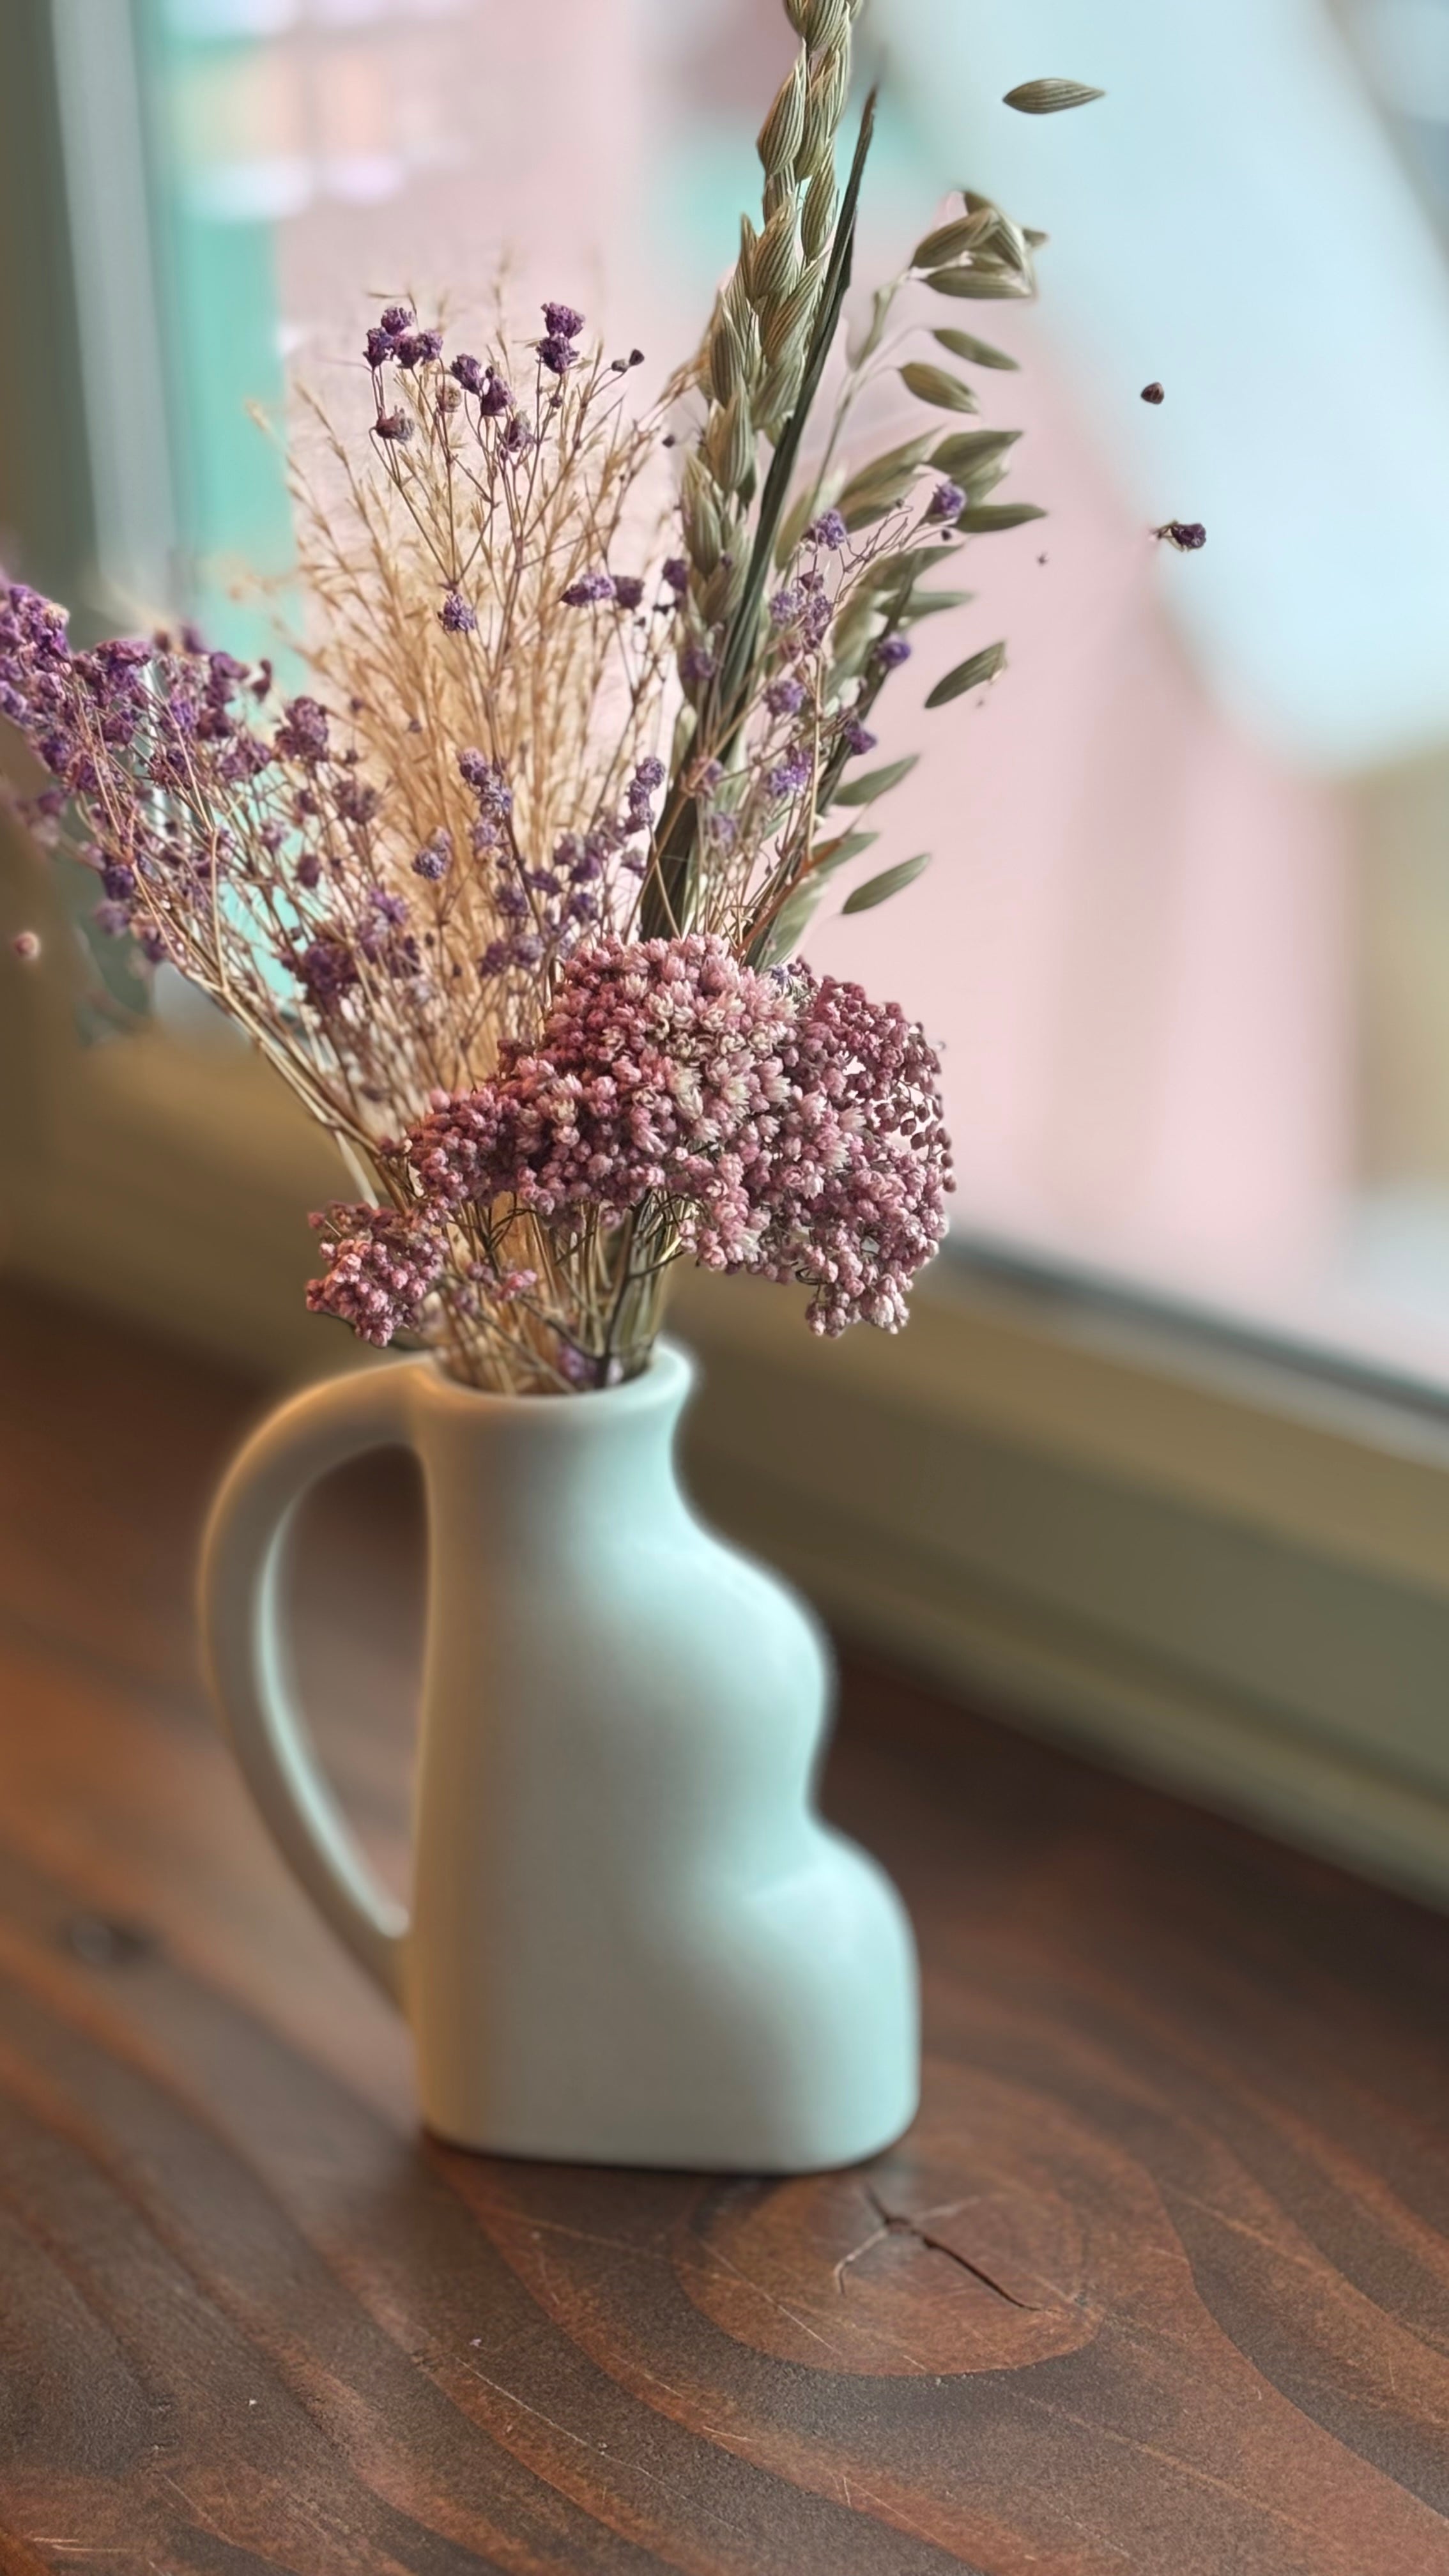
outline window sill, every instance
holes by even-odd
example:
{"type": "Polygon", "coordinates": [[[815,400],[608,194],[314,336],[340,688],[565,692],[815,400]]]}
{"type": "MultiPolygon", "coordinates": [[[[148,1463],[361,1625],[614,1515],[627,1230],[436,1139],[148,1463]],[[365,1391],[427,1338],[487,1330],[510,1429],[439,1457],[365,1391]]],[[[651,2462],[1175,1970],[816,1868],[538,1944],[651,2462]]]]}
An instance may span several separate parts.
{"type": "MultiPolygon", "coordinates": [[[[840,1629],[1049,1733],[1423,1894],[1449,1903],[1449,1742],[1442,1677],[1449,1668],[1449,1423],[1436,1415],[1161,1328],[968,1276],[946,1259],[920,1295],[910,1331],[898,1342],[863,1331],[826,1346],[803,1330],[795,1298],[689,1273],[680,1283],[676,1319],[707,1367],[692,1438],[692,1474],[705,1506],[793,1575],[840,1629]]],[[[350,1186],[329,1147],[254,1059],[156,1035],[83,1053],[53,1045],[36,1140],[12,1147],[6,1176],[9,1266],[280,1379],[312,1374],[358,1355],[300,1305],[311,1248],[302,1212],[350,1186]]]]}

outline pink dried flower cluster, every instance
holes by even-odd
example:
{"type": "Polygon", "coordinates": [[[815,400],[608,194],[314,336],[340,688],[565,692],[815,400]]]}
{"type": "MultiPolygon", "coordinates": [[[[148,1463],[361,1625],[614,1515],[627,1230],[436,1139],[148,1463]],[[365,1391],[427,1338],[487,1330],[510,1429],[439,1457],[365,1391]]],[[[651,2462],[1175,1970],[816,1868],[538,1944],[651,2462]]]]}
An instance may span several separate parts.
{"type": "MultiPolygon", "coordinates": [[[[411,1265],[395,1228],[414,1225],[424,1246],[469,1208],[529,1215],[564,1239],[586,1215],[614,1227],[649,1212],[654,1234],[707,1267],[809,1285],[812,1328],[832,1336],[858,1320],[898,1330],[912,1279],[942,1241],[951,1175],[934,1052],[896,1004],[873,1004],[860,988],[797,966],[760,973],[737,960],[721,937],[692,935],[630,944],[613,937],[571,958],[535,1045],[505,1047],[497,1076],[470,1092],[440,1096],[407,1141],[407,1164],[417,1196],[412,1219],[378,1216],[385,1259],[396,1264],[393,1323],[415,1316],[414,1283],[430,1254],[411,1265]]],[[[332,1268],[311,1293],[314,1305],[352,1320],[363,1296],[370,1329],[383,1324],[387,1284],[372,1238],[343,1236],[332,1268]]]]}
{"type": "Polygon", "coordinates": [[[323,1236],[330,1260],[324,1279],[308,1284],[308,1310],[328,1314],[349,1324],[362,1340],[384,1348],[398,1330],[418,1327],[425,1302],[442,1270],[445,1254],[440,1233],[421,1210],[407,1213],[361,1204],[335,1203],[329,1210],[312,1215],[310,1222],[323,1236]]]}

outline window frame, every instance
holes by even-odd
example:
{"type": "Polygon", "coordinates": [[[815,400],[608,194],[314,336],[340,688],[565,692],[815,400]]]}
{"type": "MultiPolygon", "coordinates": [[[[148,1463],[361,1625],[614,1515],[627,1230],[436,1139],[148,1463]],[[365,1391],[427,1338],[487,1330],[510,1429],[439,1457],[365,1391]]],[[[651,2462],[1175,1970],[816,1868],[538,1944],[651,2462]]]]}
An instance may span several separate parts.
{"type": "MultiPolygon", "coordinates": [[[[692,1434],[692,1473],[705,1505],[798,1580],[840,1630],[1044,1731],[1432,1898],[1449,1903],[1449,1746],[1439,1674],[1449,1670],[1449,1399],[1005,1249],[962,1242],[935,1267],[903,1342],[863,1331],[822,1347],[786,1293],[689,1274],[679,1284],[677,1328],[702,1354],[706,1379],[692,1434]]],[[[262,1065],[235,1045],[188,1043],[160,1026],[110,1046],[81,1048],[63,971],[38,984],[3,1038],[27,1111],[0,1130],[3,1258],[13,1274],[135,1317],[275,1380],[367,1361],[301,1303],[311,1252],[304,1211],[351,1188],[334,1150],[262,1065]]],[[[0,509],[34,534],[30,573],[102,619],[148,547],[177,571],[172,453],[97,461],[127,350],[113,330],[94,343],[87,317],[129,260],[131,287],[160,330],[157,278],[139,276],[135,221],[85,248],[107,211],[96,188],[61,190],[58,171],[93,126],[105,46],[77,70],[77,27],[134,39],[132,0],[57,0],[25,13],[27,50],[0,117],[0,222],[42,243],[42,258],[17,264],[17,292],[50,308],[54,367],[0,459],[0,509]]],[[[0,852],[3,900],[16,925],[48,901],[13,841],[0,852]]],[[[113,107],[133,215],[146,140],[123,98],[113,107]]]]}

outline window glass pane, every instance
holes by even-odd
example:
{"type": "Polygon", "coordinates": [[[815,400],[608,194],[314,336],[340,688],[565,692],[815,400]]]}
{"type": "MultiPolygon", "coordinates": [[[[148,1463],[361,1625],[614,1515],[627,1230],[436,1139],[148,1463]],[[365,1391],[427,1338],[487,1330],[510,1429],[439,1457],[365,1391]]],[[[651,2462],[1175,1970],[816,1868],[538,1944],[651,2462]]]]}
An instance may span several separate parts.
{"type": "MultiPolygon", "coordinates": [[[[992,308],[990,333],[1022,366],[979,378],[983,420],[1025,429],[1009,485],[1050,519],[972,547],[973,609],[927,626],[881,730],[883,755],[929,753],[881,813],[882,857],[933,849],[932,870],[891,906],[814,931],[815,961],[901,998],[943,1042],[960,1177],[959,1226],[1443,1378],[1449,1369],[1449,9],[1441,0],[1156,0],[1020,0],[996,12],[944,0],[877,0],[870,39],[891,75],[858,276],[896,264],[949,187],[969,179],[1051,234],[1037,309],[992,308]],[[1102,83],[1107,102],[1076,117],[1017,119],[1000,107],[1004,89],[1046,69],[1102,83]],[[928,717],[919,702],[948,661],[1002,634],[1012,666],[992,690],[928,717]],[[1179,556],[1151,533],[1174,516],[1207,524],[1203,551],[1179,556]]],[[[792,40],[771,0],[140,0],[144,110],[157,237],[179,559],[208,615],[235,621],[228,566],[285,567],[288,534],[279,467],[246,406],[277,412],[288,358],[339,407],[366,396],[355,349],[370,295],[485,296],[505,258],[521,305],[561,293],[661,362],[688,348],[757,185],[751,135],[792,40]]],[[[882,444],[918,425],[900,388],[876,412],[882,444]]]]}

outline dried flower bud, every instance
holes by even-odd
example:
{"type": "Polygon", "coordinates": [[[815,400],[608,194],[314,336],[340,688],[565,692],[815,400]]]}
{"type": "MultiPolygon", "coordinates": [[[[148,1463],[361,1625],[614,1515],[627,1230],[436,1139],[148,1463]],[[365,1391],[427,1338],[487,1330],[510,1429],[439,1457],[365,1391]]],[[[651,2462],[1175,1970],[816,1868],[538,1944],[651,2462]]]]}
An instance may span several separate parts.
{"type": "Polygon", "coordinates": [[[848,532],[845,520],[839,509],[831,508],[820,515],[806,531],[806,541],[820,547],[838,550],[846,544],[848,532]]]}
{"type": "Polygon", "coordinates": [[[1152,531],[1158,538],[1167,541],[1177,551],[1197,551],[1205,545],[1207,538],[1206,527],[1201,523],[1189,523],[1173,520],[1152,531]]]}
{"type": "Polygon", "coordinates": [[[421,364],[435,362],[441,355],[443,343],[442,333],[435,329],[403,333],[396,341],[393,354],[397,364],[409,372],[421,364]]]}
{"type": "Polygon", "coordinates": [[[316,700],[306,695],[300,695],[288,704],[273,738],[275,749],[280,755],[314,765],[325,759],[329,750],[329,728],[327,713],[316,700]]]}
{"type": "Polygon", "coordinates": [[[897,632],[880,638],[872,649],[872,659],[880,669],[887,671],[900,667],[911,656],[912,646],[906,637],[897,632]]]}
{"type": "Polygon", "coordinates": [[[1140,399],[1145,403],[1155,406],[1160,405],[1165,399],[1165,387],[1159,382],[1155,380],[1142,388],[1140,399]]]}
{"type": "Polygon", "coordinates": [[[765,786],[771,797],[780,800],[792,798],[809,787],[814,777],[814,763],[809,747],[797,744],[766,774],[765,786]]]}

